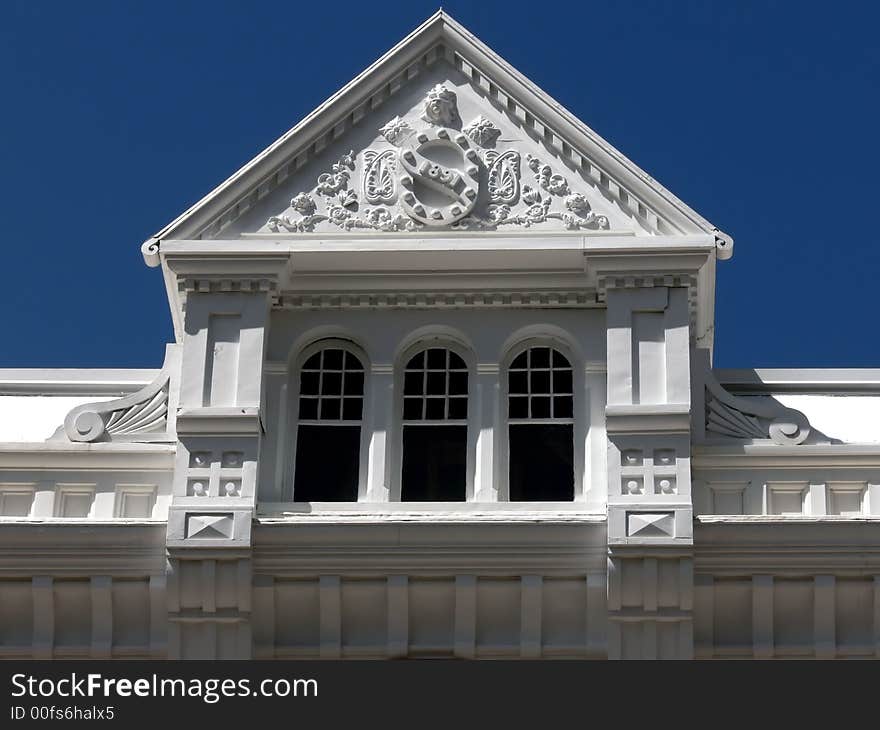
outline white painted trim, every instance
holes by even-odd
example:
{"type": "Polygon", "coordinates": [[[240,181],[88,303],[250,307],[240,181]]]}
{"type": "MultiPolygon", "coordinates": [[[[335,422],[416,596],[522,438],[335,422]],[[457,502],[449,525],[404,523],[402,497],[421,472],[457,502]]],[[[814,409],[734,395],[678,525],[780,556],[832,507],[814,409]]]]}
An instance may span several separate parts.
{"type": "Polygon", "coordinates": [[[803,368],[799,369],[714,369],[713,373],[717,381],[727,390],[738,395],[755,394],[793,393],[806,394],[880,394],[880,369],[866,368],[840,368],[818,369],[803,368]]]}
{"type": "Polygon", "coordinates": [[[158,376],[160,369],[67,369],[21,368],[23,369],[0,369],[0,395],[65,396],[124,396],[134,393],[150,383],[158,376]]]}
{"type": "Polygon", "coordinates": [[[84,443],[43,442],[39,443],[0,443],[0,469],[31,469],[38,472],[52,470],[131,471],[154,470],[171,472],[177,446],[169,444],[101,443],[96,444],[84,443]]]}

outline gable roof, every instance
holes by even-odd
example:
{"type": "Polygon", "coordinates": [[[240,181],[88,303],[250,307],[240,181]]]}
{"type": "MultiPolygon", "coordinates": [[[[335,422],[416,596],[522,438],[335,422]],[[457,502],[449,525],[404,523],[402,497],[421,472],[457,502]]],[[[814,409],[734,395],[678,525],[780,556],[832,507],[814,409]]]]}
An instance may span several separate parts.
{"type": "Polygon", "coordinates": [[[220,185],[145,242],[144,247],[154,251],[161,240],[213,238],[284,181],[310,158],[390,97],[409,80],[440,58],[447,60],[504,107],[569,166],[579,170],[622,207],[658,233],[706,233],[715,235],[720,259],[732,254],[732,238],[711,224],[608,143],[444,12],[440,10],[374,63],[220,185]]]}

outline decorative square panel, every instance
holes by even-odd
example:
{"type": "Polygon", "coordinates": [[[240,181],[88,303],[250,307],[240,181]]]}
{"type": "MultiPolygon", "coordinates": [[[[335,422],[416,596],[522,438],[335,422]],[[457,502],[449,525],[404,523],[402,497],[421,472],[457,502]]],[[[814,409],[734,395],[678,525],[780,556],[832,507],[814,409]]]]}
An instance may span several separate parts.
{"type": "Polygon", "coordinates": [[[851,484],[839,485],[829,484],[827,496],[827,511],[829,515],[850,516],[861,516],[863,512],[863,501],[865,490],[865,484],[851,484]]]}
{"type": "Polygon", "coordinates": [[[655,494],[672,495],[677,494],[677,487],[676,478],[673,476],[655,476],[655,494]]]}
{"type": "Polygon", "coordinates": [[[25,517],[29,516],[34,499],[34,490],[29,488],[5,488],[0,490],[0,516],[15,517],[25,517]]]}
{"type": "Polygon", "coordinates": [[[806,490],[806,485],[768,484],[768,513],[775,515],[799,515],[804,514],[804,505],[806,490]]]}
{"type": "Polygon", "coordinates": [[[628,449],[621,452],[621,466],[642,466],[644,461],[642,451],[638,449],[628,449]]]}
{"type": "Polygon", "coordinates": [[[117,485],[115,500],[115,516],[120,518],[139,519],[149,519],[152,515],[152,511],[155,501],[155,487],[151,486],[129,485],[117,485]]]}
{"type": "Polygon", "coordinates": [[[187,483],[187,496],[205,497],[208,496],[209,482],[207,478],[197,478],[193,479],[189,479],[187,483]]]}
{"type": "Polygon", "coordinates": [[[94,497],[94,487],[84,486],[85,487],[60,486],[56,496],[56,517],[73,518],[87,518],[90,514],[94,497]]]}
{"type": "Polygon", "coordinates": [[[637,495],[644,494],[644,477],[631,477],[623,477],[621,484],[621,493],[624,495],[637,495]]]}
{"type": "Polygon", "coordinates": [[[186,539],[231,539],[233,535],[234,521],[232,513],[216,513],[206,514],[188,513],[186,517],[186,539]]]}
{"type": "Polygon", "coordinates": [[[676,455],[674,449],[659,449],[654,451],[653,456],[653,462],[655,467],[676,467],[676,455]]]}
{"type": "Polygon", "coordinates": [[[707,486],[710,491],[712,500],[712,514],[723,515],[740,515],[745,513],[745,504],[744,500],[747,483],[711,483],[707,486]]]}
{"type": "Polygon", "coordinates": [[[627,512],[627,537],[638,537],[651,538],[655,537],[664,538],[674,537],[675,530],[674,513],[670,512],[653,513],[645,512],[627,512]]]}

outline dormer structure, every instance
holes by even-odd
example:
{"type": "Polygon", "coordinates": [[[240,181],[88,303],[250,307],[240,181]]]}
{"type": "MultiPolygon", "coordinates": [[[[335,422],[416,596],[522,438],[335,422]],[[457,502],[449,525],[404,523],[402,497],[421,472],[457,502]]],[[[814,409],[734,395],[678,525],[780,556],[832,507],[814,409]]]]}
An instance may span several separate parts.
{"type": "MultiPolygon", "coordinates": [[[[441,10],[235,174],[142,245],[145,262],[162,271],[176,334],[161,372],[68,374],[5,372],[5,398],[39,394],[55,432],[43,444],[0,444],[0,544],[36,544],[52,531],[59,552],[46,567],[25,556],[13,570],[33,577],[0,587],[31,622],[5,644],[36,656],[145,655],[178,658],[317,657],[547,657],[682,658],[813,651],[818,656],[877,652],[876,635],[842,644],[820,606],[880,604],[880,562],[824,563],[825,551],[870,540],[880,505],[880,448],[869,425],[843,440],[832,431],[880,397],[880,374],[862,371],[808,373],[712,371],[716,264],[733,256],[733,239],[688,207],[441,10]],[[76,606],[91,610],[81,647],[58,645],[76,606]],[[108,551],[121,539],[139,558],[124,576],[108,551]],[[828,415],[831,393],[849,393],[851,411],[828,415]],[[803,543],[815,552],[805,564],[791,558],[803,543]],[[752,627],[741,637],[744,604],[752,627]]],[[[841,621],[869,621],[854,607],[841,621]]]]}

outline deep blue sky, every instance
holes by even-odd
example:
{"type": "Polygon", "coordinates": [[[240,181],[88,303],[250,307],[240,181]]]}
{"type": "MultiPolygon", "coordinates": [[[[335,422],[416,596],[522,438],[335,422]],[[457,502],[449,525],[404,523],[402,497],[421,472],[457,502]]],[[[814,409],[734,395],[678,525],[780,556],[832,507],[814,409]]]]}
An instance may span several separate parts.
{"type": "MultiPolygon", "coordinates": [[[[5,0],[0,25],[0,76],[4,101],[0,124],[0,208],[3,214],[2,367],[157,367],[172,333],[160,272],[143,265],[139,244],[281,134],[435,11],[436,2],[185,2],[5,0]]],[[[880,10],[877,3],[737,2],[513,2],[454,0],[443,5],[455,18],[682,199],[736,239],[734,259],[718,265],[716,367],[880,366],[878,215],[880,208],[880,44],[877,39],[880,10]]]]}

